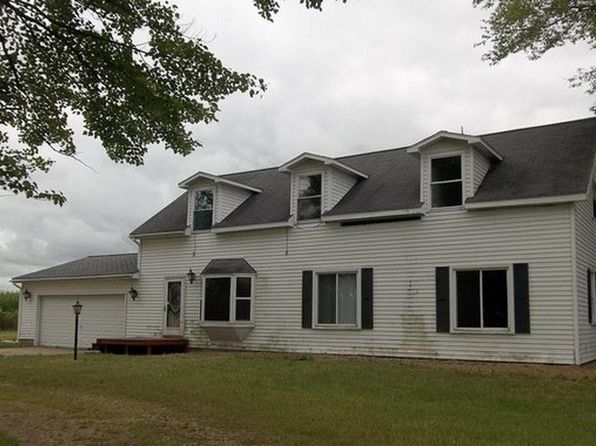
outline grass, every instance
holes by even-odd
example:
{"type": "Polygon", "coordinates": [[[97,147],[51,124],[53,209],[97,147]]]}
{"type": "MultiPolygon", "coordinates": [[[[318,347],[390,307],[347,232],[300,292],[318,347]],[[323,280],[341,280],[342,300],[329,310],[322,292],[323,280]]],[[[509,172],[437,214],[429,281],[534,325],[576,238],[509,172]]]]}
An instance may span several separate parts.
{"type": "Polygon", "coordinates": [[[9,330],[11,331],[0,331],[0,342],[5,341],[15,341],[16,339],[16,335],[17,335],[16,331],[15,331],[9,330]]]}
{"type": "Polygon", "coordinates": [[[143,357],[84,355],[76,363],[66,356],[0,358],[0,445],[4,435],[26,444],[136,444],[140,445],[195,444],[298,445],[391,444],[526,445],[593,444],[596,437],[596,366],[570,367],[385,360],[244,353],[200,353],[196,354],[143,357]]]}
{"type": "MultiPolygon", "coordinates": [[[[31,344],[27,342],[16,342],[17,332],[13,330],[3,330],[5,331],[0,330],[0,349],[5,348],[11,348],[28,346],[31,344]],[[5,342],[9,340],[11,342],[5,342]]],[[[0,441],[0,446],[4,445],[0,441]]]]}

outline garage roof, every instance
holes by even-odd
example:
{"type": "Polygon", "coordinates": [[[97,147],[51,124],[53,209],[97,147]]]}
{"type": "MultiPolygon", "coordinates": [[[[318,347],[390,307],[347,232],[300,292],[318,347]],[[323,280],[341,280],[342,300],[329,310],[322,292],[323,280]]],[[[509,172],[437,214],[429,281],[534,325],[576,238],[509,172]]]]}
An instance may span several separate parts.
{"type": "Polygon", "coordinates": [[[96,255],[83,258],[16,277],[11,280],[14,282],[20,282],[32,280],[53,279],[79,278],[120,277],[131,276],[137,272],[137,253],[126,253],[124,254],[96,255]]]}

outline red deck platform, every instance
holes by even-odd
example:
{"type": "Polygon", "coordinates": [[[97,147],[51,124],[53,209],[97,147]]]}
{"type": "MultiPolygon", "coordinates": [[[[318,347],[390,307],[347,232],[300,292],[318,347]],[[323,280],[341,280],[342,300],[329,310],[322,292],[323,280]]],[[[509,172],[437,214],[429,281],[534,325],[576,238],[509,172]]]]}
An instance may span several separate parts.
{"type": "Polygon", "coordinates": [[[131,337],[129,338],[99,338],[93,343],[92,348],[103,353],[124,354],[154,354],[177,353],[185,352],[188,346],[188,339],[180,337],[150,338],[131,337]]]}

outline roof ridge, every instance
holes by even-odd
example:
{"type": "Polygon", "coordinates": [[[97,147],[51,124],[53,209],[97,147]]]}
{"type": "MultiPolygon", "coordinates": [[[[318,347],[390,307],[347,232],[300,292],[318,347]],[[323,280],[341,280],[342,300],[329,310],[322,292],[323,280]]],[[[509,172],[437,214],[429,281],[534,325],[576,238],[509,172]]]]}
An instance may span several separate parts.
{"type": "MultiPolygon", "coordinates": [[[[486,133],[470,135],[475,136],[484,137],[502,133],[506,133],[552,126],[562,125],[589,120],[596,119],[596,116],[588,117],[553,123],[524,127],[509,129],[486,133]]],[[[327,156],[330,158],[336,160],[364,156],[393,151],[406,150],[409,146],[401,146],[401,147],[378,149],[338,156],[327,156]]],[[[233,172],[224,174],[213,174],[220,177],[227,177],[244,174],[262,172],[270,170],[277,170],[281,166],[271,166],[267,167],[242,171],[233,172]]],[[[315,152],[308,152],[314,154],[318,154],[315,152]]],[[[448,131],[451,133],[458,133],[456,132],[448,131]]]]}
{"type": "Polygon", "coordinates": [[[503,133],[508,133],[513,132],[533,129],[537,129],[547,127],[563,125],[567,125],[573,123],[591,120],[596,120],[596,116],[587,117],[565,121],[556,122],[545,124],[523,127],[510,129],[497,131],[488,133],[480,134],[476,135],[481,137],[490,136],[503,133]]]}

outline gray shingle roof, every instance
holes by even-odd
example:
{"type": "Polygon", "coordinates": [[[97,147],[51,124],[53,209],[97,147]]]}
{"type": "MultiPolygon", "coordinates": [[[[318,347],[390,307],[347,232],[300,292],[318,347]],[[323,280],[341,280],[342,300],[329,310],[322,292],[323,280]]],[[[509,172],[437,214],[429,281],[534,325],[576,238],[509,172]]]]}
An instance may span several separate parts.
{"type": "Polygon", "coordinates": [[[252,266],[243,258],[238,258],[236,259],[212,259],[209,263],[200,274],[206,275],[211,274],[256,274],[256,272],[252,266]]]}
{"type": "Polygon", "coordinates": [[[35,279],[54,279],[65,278],[88,277],[117,276],[131,275],[137,272],[137,253],[102,255],[90,256],[16,277],[11,280],[18,282],[35,279]]]}
{"type": "MultiPolygon", "coordinates": [[[[475,203],[517,199],[562,196],[583,193],[587,190],[596,148],[596,117],[542,126],[481,135],[504,159],[491,168],[475,196],[467,201],[475,203]]],[[[420,173],[419,159],[402,148],[335,158],[343,163],[368,174],[370,178],[359,181],[327,215],[336,215],[379,211],[412,209],[420,207],[419,197],[420,173]]],[[[227,227],[283,222],[289,220],[290,176],[279,172],[276,167],[262,170],[223,175],[222,177],[262,189],[263,192],[254,194],[216,226],[227,227]]],[[[186,212],[187,194],[183,194],[130,234],[134,236],[151,233],[182,231],[186,228],[186,212]]]]}

